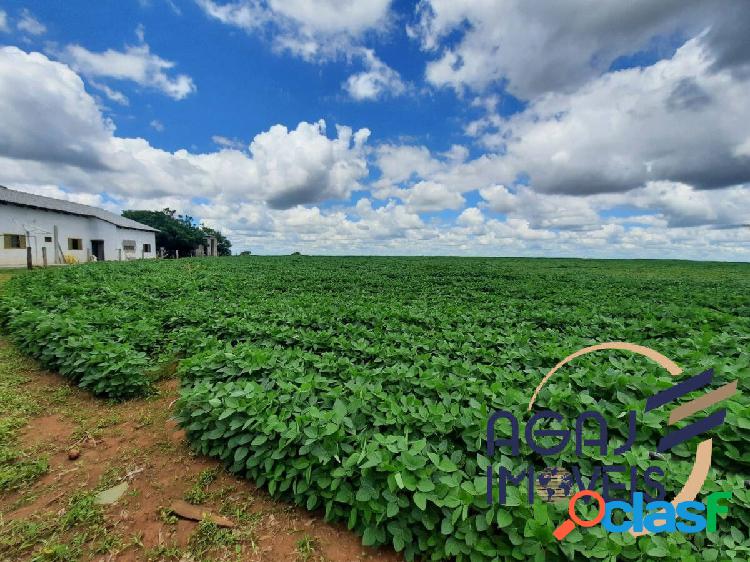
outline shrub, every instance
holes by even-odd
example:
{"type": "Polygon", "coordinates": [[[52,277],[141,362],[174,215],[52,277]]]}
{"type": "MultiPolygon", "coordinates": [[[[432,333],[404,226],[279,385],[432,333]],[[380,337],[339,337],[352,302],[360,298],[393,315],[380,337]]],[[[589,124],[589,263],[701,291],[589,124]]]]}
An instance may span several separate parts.
{"type": "Polygon", "coordinates": [[[23,351],[39,360],[44,366],[58,371],[80,387],[90,391],[95,395],[118,400],[144,395],[149,390],[150,380],[147,374],[149,362],[145,354],[134,350],[127,344],[117,343],[96,333],[91,327],[60,315],[36,310],[25,310],[12,315],[7,323],[13,340],[23,351]]]}

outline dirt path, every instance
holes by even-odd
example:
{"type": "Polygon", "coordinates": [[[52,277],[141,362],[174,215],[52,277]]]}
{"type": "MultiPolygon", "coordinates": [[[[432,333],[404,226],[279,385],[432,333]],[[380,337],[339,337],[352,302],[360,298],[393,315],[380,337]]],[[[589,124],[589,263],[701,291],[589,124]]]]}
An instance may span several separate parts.
{"type": "Polygon", "coordinates": [[[323,561],[337,562],[401,560],[393,551],[363,548],[359,538],[341,526],[324,523],[322,516],[274,500],[251,484],[225,473],[217,462],[192,455],[182,433],[170,418],[170,406],[177,394],[177,380],[160,383],[158,396],[119,404],[107,404],[67,384],[63,377],[40,370],[34,362],[20,355],[8,341],[0,338],[0,560],[180,560],[323,561]],[[200,523],[176,517],[168,509],[175,500],[186,500],[232,520],[237,526],[229,531],[208,522],[200,523]],[[96,493],[127,481],[127,491],[115,504],[100,506],[93,502],[96,493]],[[68,458],[72,448],[80,454],[74,461],[68,458]]]}

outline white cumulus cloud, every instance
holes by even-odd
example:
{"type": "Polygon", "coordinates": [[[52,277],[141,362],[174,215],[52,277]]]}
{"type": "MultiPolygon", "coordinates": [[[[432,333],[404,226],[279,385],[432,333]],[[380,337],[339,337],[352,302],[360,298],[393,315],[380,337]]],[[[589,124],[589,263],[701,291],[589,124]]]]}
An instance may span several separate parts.
{"type": "Polygon", "coordinates": [[[365,149],[370,130],[337,126],[335,138],[328,138],[324,121],[313,123],[300,122],[294,130],[278,124],[254,137],[247,152],[230,149],[201,154],[181,150],[170,152],[155,148],[142,138],[124,138],[116,135],[114,124],[103,116],[95,101],[86,91],[80,77],[67,66],[38,53],[27,53],[15,47],[2,47],[0,51],[0,129],[8,132],[0,137],[0,180],[6,184],[61,184],[75,191],[97,193],[104,186],[115,197],[212,197],[222,194],[236,201],[255,201],[277,209],[347,197],[368,173],[365,149]]]}
{"type": "Polygon", "coordinates": [[[371,49],[364,49],[362,58],[365,62],[365,70],[350,76],[344,84],[343,87],[352,98],[359,101],[368,100],[374,100],[384,96],[397,96],[405,92],[406,86],[398,73],[380,60],[371,49]]]}
{"type": "Polygon", "coordinates": [[[420,212],[433,212],[445,210],[456,210],[462,208],[465,203],[464,198],[458,193],[451,190],[445,185],[431,181],[421,181],[403,192],[401,196],[407,204],[407,208],[420,212]]]}
{"type": "Polygon", "coordinates": [[[532,102],[526,110],[509,118],[500,118],[477,134],[504,154],[493,158],[498,182],[511,183],[519,173],[529,174],[532,186],[539,191],[578,194],[624,191],[642,186],[651,180],[680,182],[702,188],[716,188],[750,182],[750,158],[738,149],[747,138],[746,123],[750,123],[750,108],[746,95],[750,82],[750,76],[735,75],[729,69],[715,70],[713,57],[700,36],[687,42],[674,56],[643,69],[635,68],[607,74],[593,80],[570,94],[556,93],[547,94],[532,102]]]}
{"type": "MultiPolygon", "coordinates": [[[[78,72],[90,78],[106,78],[130,81],[144,87],[157,90],[176,100],[181,100],[197,90],[191,77],[185,74],[172,74],[176,64],[151,52],[149,45],[143,42],[142,30],[140,34],[141,44],[134,46],[127,46],[121,52],[110,48],[103,52],[93,52],[80,45],[67,45],[60,54],[60,58],[78,72]]],[[[109,98],[122,103],[121,93],[115,92],[105,86],[101,88],[109,98]]]]}
{"type": "Polygon", "coordinates": [[[606,71],[618,57],[649,49],[665,51],[676,34],[691,35],[710,27],[708,42],[720,66],[742,67],[750,61],[750,47],[741,48],[746,29],[750,6],[745,0],[723,0],[719,5],[698,0],[633,0],[626,2],[619,0],[575,0],[563,2],[556,0],[425,0],[418,4],[416,21],[407,28],[411,36],[419,40],[424,51],[437,54],[426,66],[426,79],[435,85],[481,90],[498,81],[506,80],[508,91],[523,99],[531,99],[551,91],[570,91],[606,71]],[[459,40],[446,41],[457,35],[459,40]]]}
{"type": "Polygon", "coordinates": [[[365,33],[382,32],[388,27],[391,0],[376,0],[365,2],[354,0],[271,0],[267,2],[259,0],[237,0],[230,2],[219,2],[212,0],[198,0],[199,5],[209,17],[251,33],[262,33],[269,27],[272,34],[274,47],[288,51],[307,60],[323,60],[344,54],[353,46],[357,46],[365,33]]]}

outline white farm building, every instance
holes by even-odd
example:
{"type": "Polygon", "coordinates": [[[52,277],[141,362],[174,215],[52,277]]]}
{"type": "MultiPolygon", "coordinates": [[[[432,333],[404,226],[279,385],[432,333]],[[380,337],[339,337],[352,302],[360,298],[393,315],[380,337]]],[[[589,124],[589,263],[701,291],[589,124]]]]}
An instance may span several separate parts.
{"type": "Polygon", "coordinates": [[[27,262],[27,248],[31,248],[32,265],[43,265],[45,255],[49,264],[72,262],[83,262],[95,258],[99,260],[125,260],[156,257],[155,238],[156,229],[151,227],[95,207],[22,192],[0,186],[0,233],[2,240],[0,247],[0,266],[25,266],[27,262]]]}

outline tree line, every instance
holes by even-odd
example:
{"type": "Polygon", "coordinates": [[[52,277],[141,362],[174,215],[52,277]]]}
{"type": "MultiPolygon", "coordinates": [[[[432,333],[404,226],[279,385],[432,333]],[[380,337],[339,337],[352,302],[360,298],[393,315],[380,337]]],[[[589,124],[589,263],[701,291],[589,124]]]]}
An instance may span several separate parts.
{"type": "Polygon", "coordinates": [[[158,229],[155,239],[157,249],[162,248],[166,250],[167,255],[174,256],[178,251],[180,256],[190,256],[197,250],[199,245],[205,245],[207,236],[216,237],[219,256],[231,256],[231,242],[218,231],[207,226],[198,224],[192,216],[179,214],[173,209],[166,208],[160,211],[140,210],[124,210],[121,216],[158,229]]]}

